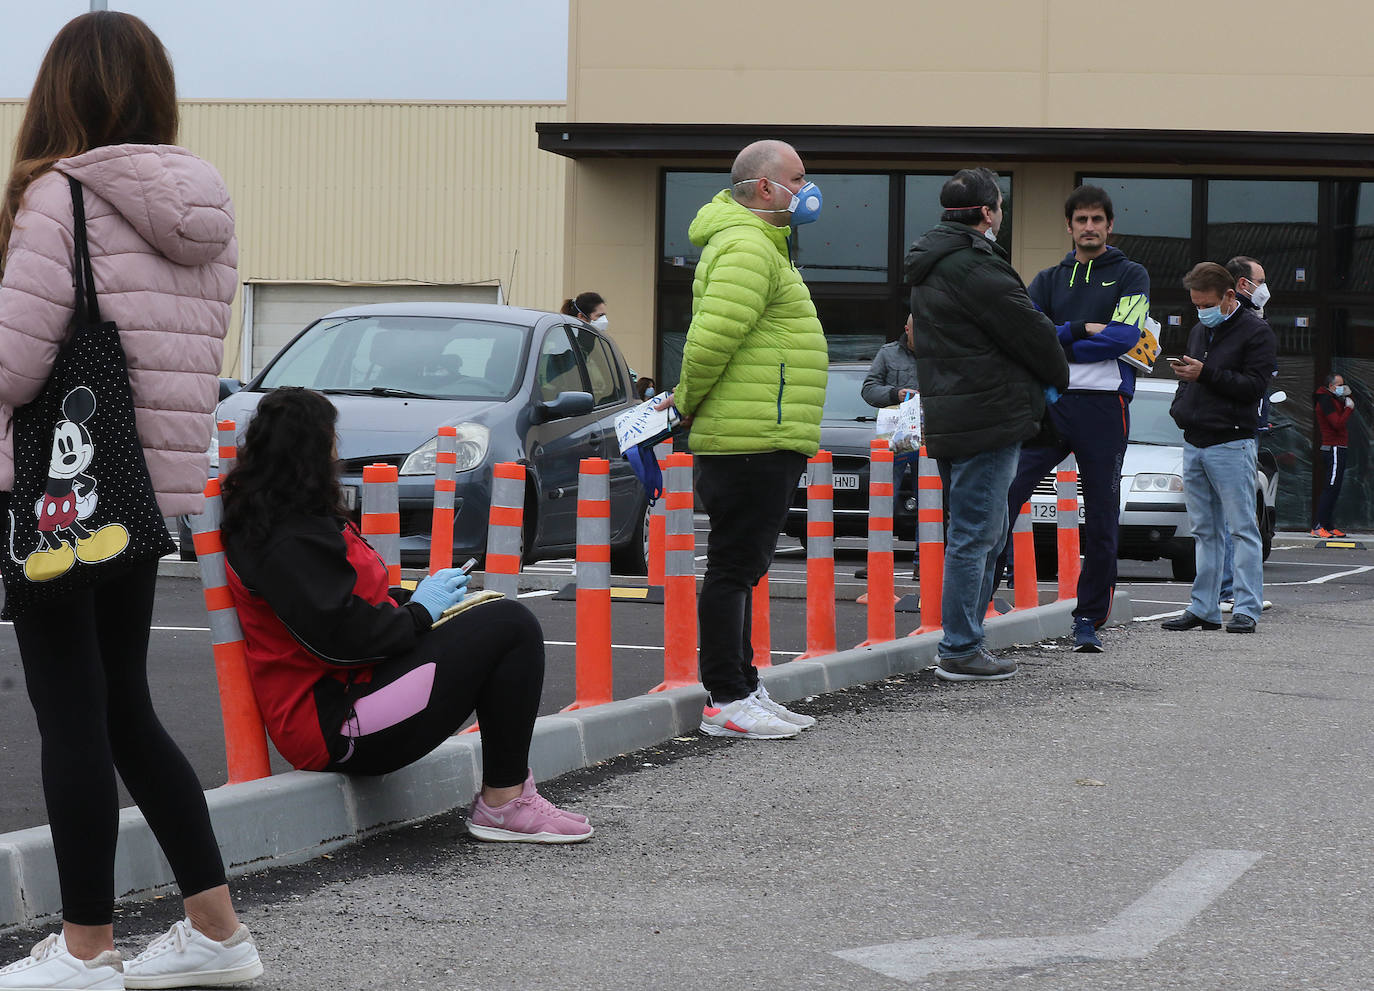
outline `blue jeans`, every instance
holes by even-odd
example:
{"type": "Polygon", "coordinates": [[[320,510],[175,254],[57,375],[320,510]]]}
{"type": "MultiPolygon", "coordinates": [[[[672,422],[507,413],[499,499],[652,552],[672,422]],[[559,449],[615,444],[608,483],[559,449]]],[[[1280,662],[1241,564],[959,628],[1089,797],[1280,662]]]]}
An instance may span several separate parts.
{"type": "Polygon", "coordinates": [[[983,622],[993,592],[997,561],[1006,539],[1008,524],[1007,495],[1017,467],[1021,444],[1017,443],[961,460],[940,459],[940,472],[947,478],[948,512],[943,580],[942,617],[943,636],[937,648],[940,659],[962,660],[977,654],[984,640],[983,622]]]}
{"type": "Polygon", "coordinates": [[[1228,526],[1223,530],[1224,546],[1224,557],[1219,597],[1221,602],[1234,601],[1234,546],[1228,526]]]}
{"type": "Polygon", "coordinates": [[[1234,614],[1259,619],[1262,606],[1262,545],[1255,509],[1257,441],[1252,438],[1201,448],[1185,443],[1183,464],[1185,498],[1194,539],[1197,574],[1193,584],[1189,612],[1209,622],[1220,622],[1219,601],[1225,554],[1225,534],[1229,532],[1234,548],[1234,614]]]}

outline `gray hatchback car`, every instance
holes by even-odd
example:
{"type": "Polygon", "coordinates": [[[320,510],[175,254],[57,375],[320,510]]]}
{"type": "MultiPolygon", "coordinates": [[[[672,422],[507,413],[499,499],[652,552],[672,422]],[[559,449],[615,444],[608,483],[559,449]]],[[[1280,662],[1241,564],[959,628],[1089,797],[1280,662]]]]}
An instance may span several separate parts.
{"type": "Polygon", "coordinates": [[[219,404],[218,418],[236,420],[240,438],[263,394],[282,386],[301,386],[324,392],[339,410],[338,443],[346,505],[357,519],[363,466],[383,462],[398,466],[402,564],[422,566],[429,556],[438,427],[448,425],[458,430],[458,450],[454,559],[485,553],[494,463],[510,461],[527,465],[522,556],[527,560],[567,555],[575,550],[579,461],[586,457],[610,459],[612,567],[619,574],[643,574],[647,559],[647,498],[632,469],[619,454],[613,420],[635,403],[629,369],[613,341],[572,317],[508,306],[480,304],[402,303],[364,306],[336,311],[314,322],[287,344],[251,382],[219,404]]]}

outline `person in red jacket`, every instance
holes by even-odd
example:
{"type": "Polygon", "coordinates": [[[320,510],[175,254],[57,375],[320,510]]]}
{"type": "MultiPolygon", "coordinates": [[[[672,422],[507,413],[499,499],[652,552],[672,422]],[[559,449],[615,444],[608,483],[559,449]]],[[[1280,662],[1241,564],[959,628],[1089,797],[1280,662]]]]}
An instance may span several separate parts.
{"type": "Polygon", "coordinates": [[[1327,375],[1326,384],[1317,389],[1315,396],[1315,417],[1320,430],[1323,468],[1323,488],[1318,504],[1315,523],[1310,535],[1322,538],[1347,536],[1334,523],[1334,510],[1341,488],[1346,467],[1348,442],[1348,421],[1353,412],[1354,404],[1350,388],[1340,374],[1327,375]]]}
{"type": "Polygon", "coordinates": [[[339,483],[334,406],[319,392],[283,387],[263,397],[238,449],[236,465],[223,482],[223,532],[230,592],[244,633],[250,680],[269,735],[278,751],[296,768],[364,775],[387,774],[420,759],[457,731],[475,710],[482,734],[483,785],[469,812],[467,832],[481,840],[547,843],[579,842],[593,835],[586,817],[559,809],[538,794],[527,765],[544,675],[543,632],[535,616],[518,601],[503,599],[476,605],[441,622],[444,612],[464,599],[468,575],[449,568],[423,579],[412,592],[388,587],[387,566],[343,513],[339,483]]]}

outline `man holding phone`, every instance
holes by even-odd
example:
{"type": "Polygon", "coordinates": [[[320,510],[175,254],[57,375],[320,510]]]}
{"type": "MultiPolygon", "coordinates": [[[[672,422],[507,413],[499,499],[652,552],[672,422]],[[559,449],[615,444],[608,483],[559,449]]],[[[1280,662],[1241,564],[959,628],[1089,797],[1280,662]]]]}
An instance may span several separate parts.
{"type": "Polygon", "coordinates": [[[1186,354],[1168,359],[1180,382],[1170,413],[1184,433],[1184,493],[1195,544],[1197,571],[1187,611],[1161,625],[1165,630],[1220,629],[1219,597],[1225,549],[1224,533],[1229,531],[1234,548],[1234,608],[1227,632],[1254,633],[1262,607],[1262,545],[1254,505],[1257,447],[1257,409],[1276,368],[1276,338],[1270,326],[1237,298],[1235,278],[1221,265],[1207,261],[1194,267],[1183,280],[1200,319],[1190,332],[1186,354]]]}

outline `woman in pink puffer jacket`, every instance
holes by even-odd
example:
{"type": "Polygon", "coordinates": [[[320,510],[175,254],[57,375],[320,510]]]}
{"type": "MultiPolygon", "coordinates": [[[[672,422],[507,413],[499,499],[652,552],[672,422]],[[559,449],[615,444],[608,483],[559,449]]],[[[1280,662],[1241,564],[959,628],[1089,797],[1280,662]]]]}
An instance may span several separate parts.
{"type": "MultiPolygon", "coordinates": [[[[127,358],[139,436],[162,511],[167,516],[200,511],[223,342],[237,280],[233,214],[227,190],[215,168],[175,145],[178,118],[172,70],[162,45],[142,21],[124,13],[102,12],[78,16],[58,33],[40,68],[17,141],[14,165],[0,206],[0,536],[8,546],[10,492],[14,483],[12,410],[35,399],[47,380],[73,317],[73,209],[67,175],[82,183],[93,271],[102,316],[116,323],[127,358]]],[[[262,972],[256,948],[232,907],[221,858],[198,777],[152,711],[145,667],[158,564],[150,561],[88,588],[31,607],[15,618],[15,630],[42,740],[42,772],[63,901],[63,931],[41,942],[30,956],[0,971],[0,988],[205,986],[248,980],[262,972]],[[188,917],[137,957],[125,963],[113,946],[114,859],[118,823],[116,768],[158,839],[181,888],[188,917]]]]}

